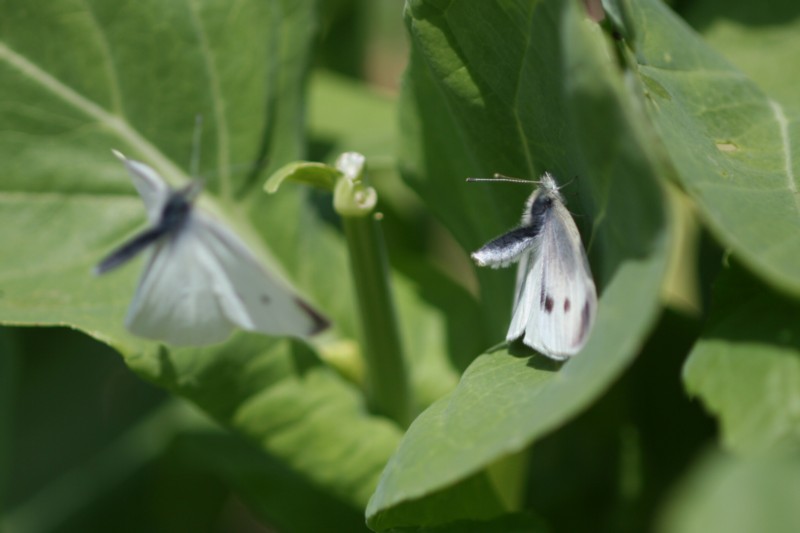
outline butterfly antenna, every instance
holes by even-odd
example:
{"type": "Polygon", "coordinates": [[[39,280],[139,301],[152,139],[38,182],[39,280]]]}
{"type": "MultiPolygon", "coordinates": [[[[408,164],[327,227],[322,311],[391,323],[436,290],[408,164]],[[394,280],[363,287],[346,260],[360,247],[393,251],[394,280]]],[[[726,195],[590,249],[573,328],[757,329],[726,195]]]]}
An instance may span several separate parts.
{"type": "Polygon", "coordinates": [[[577,175],[575,176],[567,182],[563,184],[558,187],[559,190],[563,188],[568,186],[578,179],[578,177],[577,175]]]}
{"type": "Polygon", "coordinates": [[[493,178],[476,178],[470,177],[465,180],[468,182],[506,182],[510,183],[533,184],[537,184],[538,182],[531,180],[516,178],[511,177],[500,174],[494,174],[493,178]]]}
{"type": "Polygon", "coordinates": [[[192,149],[190,161],[190,174],[193,178],[197,178],[199,174],[200,153],[203,121],[202,114],[197,114],[195,118],[195,124],[192,142],[192,149]]]}

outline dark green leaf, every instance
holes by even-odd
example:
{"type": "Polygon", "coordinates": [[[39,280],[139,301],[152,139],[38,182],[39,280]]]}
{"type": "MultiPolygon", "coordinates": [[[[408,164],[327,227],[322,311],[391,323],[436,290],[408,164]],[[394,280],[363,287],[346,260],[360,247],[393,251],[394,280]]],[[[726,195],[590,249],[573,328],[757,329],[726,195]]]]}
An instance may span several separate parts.
{"type": "Polygon", "coordinates": [[[720,419],[723,440],[728,447],[743,452],[768,448],[785,441],[800,442],[800,329],[800,304],[770,290],[739,268],[728,268],[720,275],[713,293],[711,315],[703,336],[697,343],[685,365],[684,378],[689,393],[700,397],[710,411],[720,419]]]}
{"type": "MultiPolygon", "coordinates": [[[[423,413],[410,428],[385,471],[367,512],[371,526],[391,527],[397,507],[424,506],[428,496],[479,471],[500,458],[521,449],[574,416],[597,398],[631,361],[655,317],[666,260],[666,220],[656,179],[657,165],[648,148],[643,117],[627,103],[632,98],[618,76],[611,52],[598,27],[583,18],[575,6],[556,2],[491,4],[411,2],[407,14],[416,49],[405,104],[411,106],[405,116],[419,116],[419,122],[409,124],[407,149],[411,183],[464,244],[471,247],[512,225],[527,192],[462,184],[464,176],[497,172],[533,176],[536,169],[550,169],[565,181],[576,175],[583,209],[594,221],[590,232],[588,217],[577,216],[578,223],[591,235],[590,254],[601,297],[594,333],[582,353],[562,366],[538,356],[500,350],[480,356],[466,372],[456,390],[423,413]]],[[[492,324],[498,341],[503,336],[507,314],[497,310],[510,306],[510,291],[500,297],[481,284],[489,311],[505,318],[492,324]]],[[[437,517],[420,517],[420,525],[432,523],[437,517]]],[[[480,281],[501,275],[489,272],[480,281]]]]}
{"type": "Polygon", "coordinates": [[[335,531],[348,532],[367,531],[361,509],[349,505],[327,493],[319,487],[309,483],[307,479],[286,467],[282,462],[239,440],[223,433],[195,432],[180,437],[172,447],[171,454],[190,467],[213,475],[227,482],[247,504],[249,508],[266,523],[280,531],[335,531]],[[309,504],[313,505],[314,512],[309,512],[309,504]]]}

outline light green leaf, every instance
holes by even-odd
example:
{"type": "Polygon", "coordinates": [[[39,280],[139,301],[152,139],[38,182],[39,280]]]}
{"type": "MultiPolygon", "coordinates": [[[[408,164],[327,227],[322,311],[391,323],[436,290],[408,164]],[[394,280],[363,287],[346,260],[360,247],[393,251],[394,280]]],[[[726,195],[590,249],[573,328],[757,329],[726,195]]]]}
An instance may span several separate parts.
{"type": "Polygon", "coordinates": [[[800,498],[800,460],[796,453],[774,457],[770,456],[739,460],[724,456],[712,455],[704,459],[691,475],[689,479],[680,485],[674,497],[664,511],[658,531],[664,533],[745,533],[755,532],[790,533],[800,530],[800,508],[797,504],[800,498]]]}
{"type": "Polygon", "coordinates": [[[261,190],[265,172],[302,157],[303,80],[315,27],[315,2],[245,0],[234,5],[220,0],[194,0],[183,3],[55,0],[43,3],[4,0],[0,1],[0,120],[4,125],[0,143],[4,164],[0,187],[0,222],[6,254],[0,264],[0,322],[25,325],[62,324],[86,332],[119,350],[129,366],[145,378],[191,400],[239,436],[243,436],[349,505],[363,508],[382,467],[399,439],[399,430],[385,420],[366,414],[359,390],[321,362],[307,346],[241,333],[222,345],[200,349],[172,350],[128,335],[122,325],[142,260],[96,280],[90,269],[106,253],[144,225],[144,209],[123,168],[109,152],[113,147],[154,167],[175,185],[186,181],[196,114],[204,116],[201,170],[209,185],[200,205],[228,223],[267,261],[289,278],[336,323],[335,330],[320,344],[354,337],[351,289],[342,237],[316,209],[314,193],[294,186],[268,197],[261,190]]]}
{"type": "Polygon", "coordinates": [[[797,2],[793,0],[772,0],[768,6],[751,1],[702,0],[678,4],[679,13],[707,42],[774,99],[796,110],[800,108],[800,69],[788,67],[795,63],[800,45],[800,19],[797,2]]]}
{"type": "Polygon", "coordinates": [[[748,452],[768,448],[787,441],[800,442],[800,304],[770,290],[739,268],[730,268],[721,274],[714,289],[712,311],[705,332],[692,351],[684,369],[684,380],[689,393],[700,397],[710,411],[719,418],[724,444],[735,451],[748,452]]]}
{"type": "Polygon", "coordinates": [[[709,47],[660,1],[627,2],[627,24],[635,59],[635,73],[646,95],[647,109],[683,186],[696,203],[700,213],[717,238],[759,276],[779,290],[800,295],[800,192],[800,159],[796,154],[800,140],[800,123],[796,112],[769,98],[758,86],[709,47]]]}
{"type": "Polygon", "coordinates": [[[396,100],[386,95],[367,88],[354,80],[322,71],[315,71],[311,76],[308,103],[308,124],[312,147],[325,156],[325,161],[333,165],[340,153],[347,151],[354,151],[365,155],[369,172],[374,172],[377,167],[385,171],[394,160],[396,137],[397,133],[396,100]]]}
{"type": "MultiPolygon", "coordinates": [[[[414,422],[386,468],[366,513],[371,527],[387,528],[405,519],[397,510],[424,506],[429,496],[482,470],[505,455],[518,451],[568,420],[594,401],[630,363],[659,310],[658,296],[665,269],[668,225],[656,176],[658,167],[649,149],[642,115],[628,104],[632,97],[618,76],[611,51],[597,26],[584,19],[575,5],[557,2],[493,4],[410,2],[407,15],[415,47],[403,116],[420,116],[419,122],[409,122],[407,156],[410,182],[463,243],[471,248],[513,225],[528,191],[489,188],[477,189],[460,182],[467,175],[498,173],[535,175],[536,170],[550,169],[565,182],[573,175],[582,195],[570,204],[578,222],[589,233],[589,220],[594,220],[590,254],[601,297],[596,327],[584,351],[563,366],[516,348],[483,354],[469,367],[455,391],[432,406],[414,422]]],[[[483,281],[502,273],[490,272],[481,278],[483,298],[502,304],[487,310],[505,319],[493,323],[495,340],[504,337],[511,297],[510,289],[500,298],[490,293],[483,281]]],[[[420,516],[420,526],[442,518],[420,516]]]]}
{"type": "Polygon", "coordinates": [[[280,168],[269,177],[264,186],[265,191],[269,193],[276,193],[283,181],[287,180],[310,186],[317,187],[327,191],[332,191],[336,180],[342,173],[330,166],[321,163],[309,162],[292,162],[280,168]]]}

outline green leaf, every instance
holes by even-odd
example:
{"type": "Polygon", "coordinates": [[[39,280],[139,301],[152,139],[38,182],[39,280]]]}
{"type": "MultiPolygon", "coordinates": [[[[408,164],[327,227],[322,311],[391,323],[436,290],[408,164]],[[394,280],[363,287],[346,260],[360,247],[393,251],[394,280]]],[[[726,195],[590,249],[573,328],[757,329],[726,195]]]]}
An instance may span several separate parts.
{"type": "MultiPolygon", "coordinates": [[[[406,13],[414,41],[414,55],[402,115],[409,118],[405,151],[410,182],[461,241],[471,249],[514,223],[527,193],[494,187],[479,189],[461,183],[466,175],[501,173],[534,175],[535,169],[549,169],[564,180],[575,175],[581,201],[571,205],[585,231],[593,218],[590,254],[601,297],[595,330],[583,352],[562,366],[529,352],[498,350],[480,356],[466,372],[455,391],[432,406],[413,423],[387,467],[367,510],[368,524],[385,529],[407,518],[396,511],[425,505],[427,497],[482,470],[495,461],[522,448],[570,419],[597,399],[630,363],[659,310],[658,296],[665,269],[669,230],[657,180],[658,164],[649,150],[643,116],[628,104],[632,97],[618,76],[611,51],[598,27],[583,18],[575,5],[556,2],[493,4],[417,2],[410,3],[406,13]]],[[[510,288],[498,299],[483,281],[502,274],[493,271],[481,276],[481,292],[489,311],[504,318],[491,326],[498,341],[504,335],[511,297],[510,288]]],[[[429,525],[442,518],[421,516],[418,525],[429,525]]],[[[460,512],[452,505],[448,513],[460,512]]]]}
{"type": "Polygon", "coordinates": [[[363,508],[400,434],[394,426],[365,412],[358,389],[324,364],[306,347],[260,336],[239,334],[225,344],[201,349],[171,350],[128,335],[122,324],[142,261],[96,280],[89,274],[93,265],[114,246],[144,225],[144,209],[121,165],[109,153],[113,147],[152,166],[175,185],[189,179],[181,164],[190,160],[195,114],[204,115],[201,167],[209,185],[201,206],[230,224],[276,270],[290,272],[293,282],[337,323],[334,331],[319,344],[324,348],[354,337],[351,290],[342,238],[315,206],[315,194],[296,186],[269,197],[261,192],[259,171],[273,169],[302,156],[302,84],[315,25],[315,1],[266,2],[246,0],[232,9],[229,2],[208,0],[177,4],[148,1],[131,4],[100,0],[88,3],[60,0],[34,5],[16,0],[4,0],[0,34],[0,117],[5,129],[0,142],[5,167],[0,185],[0,224],[5,248],[14,251],[0,263],[0,322],[26,325],[61,324],[82,330],[120,350],[127,364],[143,377],[189,399],[238,435],[250,440],[349,505],[363,508]]]}
{"type": "Polygon", "coordinates": [[[400,436],[400,430],[387,420],[365,414],[360,392],[342,380],[338,374],[320,361],[315,352],[299,342],[265,340],[262,336],[240,333],[220,347],[174,350],[168,353],[163,350],[156,350],[126,359],[127,364],[144,376],[201,406],[218,421],[246,437],[296,470],[303,472],[339,498],[355,506],[363,506],[373,489],[380,471],[400,436]]]}
{"type": "Polygon", "coordinates": [[[440,525],[460,520],[485,521],[504,515],[508,511],[498,497],[488,476],[484,472],[462,479],[456,484],[431,494],[424,500],[400,504],[390,512],[368,519],[368,526],[375,531],[416,526],[420,524],[440,525]]]}
{"type": "Polygon", "coordinates": [[[399,528],[392,529],[392,533],[484,533],[488,532],[517,533],[532,533],[550,531],[540,521],[528,515],[522,514],[512,514],[485,521],[469,521],[463,520],[440,526],[399,528]]]}
{"type": "Polygon", "coordinates": [[[17,360],[19,356],[13,332],[10,328],[0,327],[0,515],[4,514],[8,490],[11,485],[9,476],[11,460],[12,444],[11,438],[14,419],[14,401],[17,384],[17,360]]]}
{"type": "Polygon", "coordinates": [[[363,154],[366,158],[369,173],[373,173],[377,167],[385,170],[391,167],[387,164],[394,162],[396,137],[396,100],[384,94],[371,90],[351,79],[338,76],[322,71],[315,71],[311,77],[308,104],[308,124],[313,154],[332,164],[342,152],[353,151],[363,154]]]}
{"type": "Polygon", "coordinates": [[[800,162],[794,153],[798,148],[798,114],[770,98],[754,83],[710,48],[660,1],[627,2],[627,24],[635,59],[635,74],[646,94],[647,110],[686,191],[696,201],[699,212],[717,238],[758,275],[778,290],[800,295],[800,231],[800,162]]]}
{"type": "Polygon", "coordinates": [[[738,267],[728,269],[721,274],[714,289],[712,311],[705,332],[692,351],[684,369],[684,380],[689,393],[700,397],[706,406],[720,420],[723,442],[731,449],[745,453],[765,449],[787,441],[800,442],[800,330],[800,304],[770,290],[738,267]]]}
{"type": "Polygon", "coordinates": [[[757,3],[745,1],[731,2],[724,0],[701,0],[679,5],[679,14],[697,31],[703,35],[704,40],[717,50],[768,94],[783,104],[800,110],[800,93],[796,90],[800,83],[800,70],[786,67],[796,61],[796,52],[800,46],[800,17],[798,17],[797,4],[794,0],[772,0],[767,8],[757,3]]]}
{"type": "Polygon", "coordinates": [[[283,181],[287,180],[311,186],[317,187],[324,190],[332,191],[337,178],[341,175],[341,172],[330,166],[321,163],[309,162],[293,162],[284,166],[279,169],[269,177],[264,186],[265,191],[269,193],[276,193],[283,181]]]}
{"type": "Polygon", "coordinates": [[[289,469],[278,460],[262,453],[257,449],[222,433],[195,432],[180,436],[173,445],[171,453],[191,468],[210,473],[227,482],[254,513],[275,530],[286,531],[344,531],[348,532],[367,531],[361,510],[353,507],[336,498],[289,469]],[[308,512],[308,502],[313,502],[314,513],[308,512]]]}
{"type": "MultiPolygon", "coordinates": [[[[0,150],[6,163],[2,184],[0,218],[6,231],[4,242],[18,251],[0,266],[5,295],[0,300],[0,320],[25,324],[46,323],[76,326],[120,347],[135,349],[144,344],[123,333],[120,318],[130,297],[137,269],[132,267],[98,280],[88,275],[94,263],[112,247],[142,225],[144,210],[123,168],[108,152],[113,147],[148,163],[175,184],[188,179],[180,164],[190,160],[195,114],[204,115],[201,168],[208,173],[209,194],[204,197],[207,206],[234,225],[263,256],[268,252],[232,198],[250,184],[247,172],[268,152],[273,166],[300,155],[301,145],[297,134],[265,139],[265,123],[291,133],[301,129],[298,83],[302,81],[303,69],[297,62],[306,54],[313,24],[312,4],[244,2],[238,10],[230,11],[226,2],[189,3],[179,6],[142,3],[127,6],[105,1],[72,9],[68,0],[32,6],[20,1],[5,0],[0,35],[0,67],[3,72],[0,93],[8,104],[0,112],[8,134],[0,138],[0,150]],[[139,41],[140,28],[150,28],[147,40],[139,41]],[[51,39],[30,38],[52,30],[51,39]],[[270,76],[252,76],[268,67],[270,76]],[[67,22],[61,18],[65,10],[73,13],[67,22]],[[242,55],[241,48],[249,45],[250,52],[242,55]],[[286,32],[287,39],[273,42],[286,32]]],[[[272,242],[283,237],[274,224],[260,227],[272,242]]]]}
{"type": "Polygon", "coordinates": [[[794,453],[741,460],[719,455],[706,457],[687,480],[681,484],[672,500],[664,511],[658,531],[664,533],[745,533],[753,532],[790,533],[800,530],[800,509],[797,504],[800,493],[800,457],[794,453]]]}

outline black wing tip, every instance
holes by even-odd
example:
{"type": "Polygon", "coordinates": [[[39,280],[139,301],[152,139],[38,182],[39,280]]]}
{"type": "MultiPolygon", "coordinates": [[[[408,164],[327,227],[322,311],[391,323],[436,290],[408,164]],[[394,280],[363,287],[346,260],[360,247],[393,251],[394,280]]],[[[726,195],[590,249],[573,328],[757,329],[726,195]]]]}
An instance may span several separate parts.
{"type": "Polygon", "coordinates": [[[295,301],[306,313],[312,319],[312,326],[308,334],[310,336],[315,335],[329,328],[331,323],[327,318],[322,315],[306,302],[299,297],[295,297],[295,301]]]}
{"type": "Polygon", "coordinates": [[[91,273],[95,276],[100,276],[116,268],[121,265],[124,261],[119,258],[118,254],[112,253],[95,266],[93,268],[91,273]]]}

